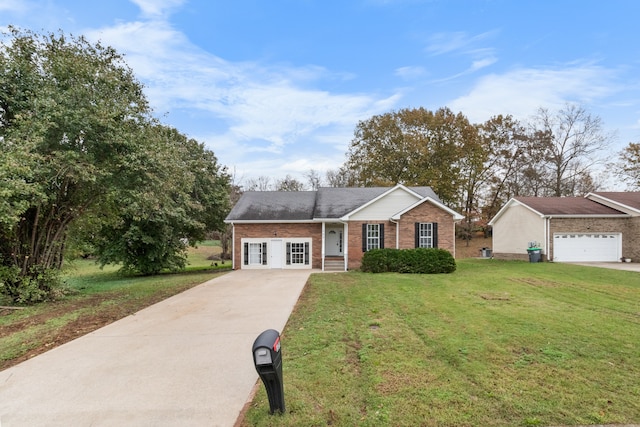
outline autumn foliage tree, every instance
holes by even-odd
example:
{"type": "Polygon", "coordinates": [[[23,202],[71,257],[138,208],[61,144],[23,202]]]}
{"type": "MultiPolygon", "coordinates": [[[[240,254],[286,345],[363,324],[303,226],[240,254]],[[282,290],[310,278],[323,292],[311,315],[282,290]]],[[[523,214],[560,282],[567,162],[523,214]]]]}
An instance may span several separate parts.
{"type": "Polygon", "coordinates": [[[629,143],[619,154],[617,163],[613,164],[613,166],[616,175],[621,181],[626,183],[630,189],[636,190],[640,189],[640,143],[629,143]]]}

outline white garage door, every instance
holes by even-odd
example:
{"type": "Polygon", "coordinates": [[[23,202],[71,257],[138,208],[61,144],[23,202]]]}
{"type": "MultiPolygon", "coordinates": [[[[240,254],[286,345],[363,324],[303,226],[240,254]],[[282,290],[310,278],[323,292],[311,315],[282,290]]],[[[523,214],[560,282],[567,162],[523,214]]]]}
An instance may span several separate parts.
{"type": "Polygon", "coordinates": [[[621,235],[617,233],[572,234],[556,233],[554,236],[554,261],[563,262],[610,262],[619,261],[621,257],[621,235]]]}

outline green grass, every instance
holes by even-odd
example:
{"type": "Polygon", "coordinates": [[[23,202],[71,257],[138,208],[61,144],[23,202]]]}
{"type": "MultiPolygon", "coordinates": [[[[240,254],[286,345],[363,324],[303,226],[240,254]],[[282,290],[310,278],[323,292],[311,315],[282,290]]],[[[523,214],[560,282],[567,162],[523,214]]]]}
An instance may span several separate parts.
{"type": "Polygon", "coordinates": [[[329,425],[336,426],[502,426],[608,424],[640,422],[640,277],[637,273],[551,263],[502,262],[494,260],[461,260],[455,273],[447,275],[418,275],[345,273],[313,275],[284,331],[282,341],[287,414],[270,416],[263,386],[245,416],[244,425],[271,426],[329,425]]]}

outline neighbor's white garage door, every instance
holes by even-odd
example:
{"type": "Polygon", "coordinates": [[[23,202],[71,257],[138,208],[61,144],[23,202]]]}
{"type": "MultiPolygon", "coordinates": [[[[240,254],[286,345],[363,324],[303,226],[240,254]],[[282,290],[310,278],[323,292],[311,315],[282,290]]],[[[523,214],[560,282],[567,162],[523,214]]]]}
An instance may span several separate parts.
{"type": "Polygon", "coordinates": [[[621,235],[616,233],[578,234],[556,233],[554,236],[554,261],[565,262],[610,262],[619,261],[621,257],[621,235]]]}

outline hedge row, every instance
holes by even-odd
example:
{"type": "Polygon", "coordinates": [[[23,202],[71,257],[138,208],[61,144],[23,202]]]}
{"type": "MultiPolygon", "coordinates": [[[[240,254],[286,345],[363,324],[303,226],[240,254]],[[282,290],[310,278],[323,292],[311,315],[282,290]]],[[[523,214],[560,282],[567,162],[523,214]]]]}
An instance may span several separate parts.
{"type": "Polygon", "coordinates": [[[362,260],[361,269],[362,271],[374,273],[395,272],[417,274],[427,274],[450,273],[456,271],[456,265],[455,260],[451,253],[443,249],[431,248],[401,249],[386,249],[376,249],[365,252],[362,260]]]}

